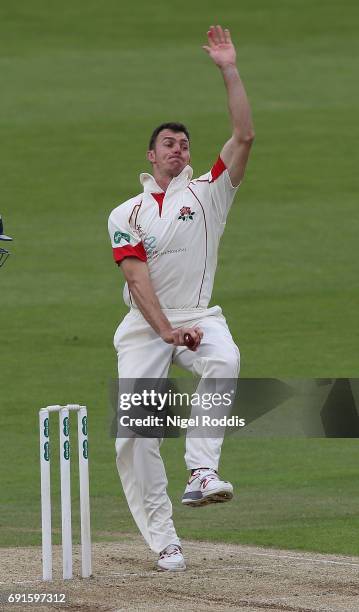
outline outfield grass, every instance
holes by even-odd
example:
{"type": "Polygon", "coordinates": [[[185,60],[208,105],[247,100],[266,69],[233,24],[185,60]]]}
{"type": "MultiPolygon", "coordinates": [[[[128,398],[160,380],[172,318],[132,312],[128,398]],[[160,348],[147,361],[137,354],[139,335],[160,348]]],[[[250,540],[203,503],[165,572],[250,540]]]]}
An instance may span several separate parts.
{"type": "MultiPolygon", "coordinates": [[[[226,0],[218,10],[218,3],[140,2],[126,8],[113,0],[102,3],[80,0],[56,7],[43,0],[4,2],[0,6],[0,58],[3,84],[0,102],[1,150],[1,209],[7,233],[15,237],[11,257],[1,272],[1,359],[0,382],[2,463],[0,544],[40,543],[37,409],[52,402],[80,401],[89,405],[92,460],[93,521],[96,537],[133,528],[114,469],[112,440],[107,435],[108,380],[117,374],[112,343],[113,330],[125,311],[121,296],[121,277],[112,260],[106,226],[108,213],[116,204],[140,191],[137,175],[146,167],[144,157],[149,135],[156,123],[173,119],[187,122],[192,135],[192,161],[197,176],[207,170],[230,133],[221,78],[201,48],[207,26],[216,21],[229,26],[238,45],[239,63],[252,103],[257,136],[245,181],[233,206],[222,242],[213,301],[221,304],[242,354],[242,375],[253,377],[358,377],[357,314],[359,292],[357,280],[357,236],[356,137],[358,86],[356,74],[358,8],[354,3],[296,1],[257,2],[226,0]]],[[[342,441],[271,440],[227,440],[223,457],[226,476],[237,484],[241,494],[217,516],[216,509],[204,509],[210,519],[205,538],[357,554],[355,506],[357,502],[355,442],[342,441]]],[[[185,478],[180,442],[170,440],[164,447],[173,499],[179,499],[185,478]]],[[[175,504],[176,521],[183,536],[201,537],[200,517],[175,504]]]]}
{"type": "MultiPolygon", "coordinates": [[[[244,440],[240,442],[236,436],[226,438],[222,460],[222,472],[234,483],[236,495],[230,504],[195,509],[183,507],[180,502],[186,477],[182,459],[183,451],[183,440],[165,440],[162,450],[169,480],[169,491],[173,504],[175,523],[180,536],[202,540],[230,542],[355,555],[359,554],[357,535],[359,524],[357,509],[359,504],[357,454],[357,440],[319,440],[244,440]]],[[[137,531],[126,504],[112,463],[113,447],[106,440],[101,447],[94,437],[92,425],[91,453],[92,534],[95,541],[121,541],[122,533],[137,531]]],[[[2,496],[0,539],[2,546],[40,544],[39,503],[39,489],[37,479],[38,460],[25,445],[28,462],[16,474],[13,470],[5,480],[5,492],[2,496]]],[[[52,471],[53,481],[53,514],[54,542],[60,542],[59,487],[57,469],[52,471]]],[[[78,493],[76,485],[76,461],[74,460],[73,498],[74,538],[78,539],[78,493]]],[[[53,456],[57,463],[56,441],[53,456]]]]}

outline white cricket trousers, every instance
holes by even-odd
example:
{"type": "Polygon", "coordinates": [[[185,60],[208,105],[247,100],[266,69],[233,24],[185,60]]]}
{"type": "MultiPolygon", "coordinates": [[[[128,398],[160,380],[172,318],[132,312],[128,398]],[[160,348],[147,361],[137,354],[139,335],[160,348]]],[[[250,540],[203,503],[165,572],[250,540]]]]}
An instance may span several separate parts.
{"type": "MultiPolygon", "coordinates": [[[[164,342],[148,324],[138,309],[131,309],[117,328],[114,338],[114,345],[118,355],[118,367],[119,379],[144,378],[167,378],[171,362],[202,377],[215,379],[238,378],[240,363],[239,351],[233,340],[220,307],[216,306],[206,310],[163,310],[173,327],[190,327],[197,325],[204,331],[203,340],[195,353],[184,347],[175,347],[164,342]]],[[[172,505],[167,493],[167,479],[164,465],[160,453],[161,439],[136,437],[116,438],[116,462],[125,495],[131,512],[138,527],[149,546],[154,552],[159,553],[169,544],[180,544],[172,519],[172,505]]],[[[206,466],[217,471],[223,438],[194,438],[187,436],[186,441],[185,462],[188,470],[206,466]]]]}

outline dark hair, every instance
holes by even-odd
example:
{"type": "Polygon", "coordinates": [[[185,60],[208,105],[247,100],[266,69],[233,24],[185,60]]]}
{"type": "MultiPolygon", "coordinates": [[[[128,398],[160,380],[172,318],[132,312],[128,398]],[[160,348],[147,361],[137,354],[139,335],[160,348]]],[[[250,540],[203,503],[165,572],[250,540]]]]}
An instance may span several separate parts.
{"type": "Polygon", "coordinates": [[[149,144],[149,150],[153,150],[155,146],[156,140],[160,132],[166,129],[168,129],[174,132],[184,132],[190,142],[190,137],[189,132],[185,125],[181,123],[175,122],[167,122],[169,123],[164,123],[159,126],[155,128],[151,136],[149,144]]]}

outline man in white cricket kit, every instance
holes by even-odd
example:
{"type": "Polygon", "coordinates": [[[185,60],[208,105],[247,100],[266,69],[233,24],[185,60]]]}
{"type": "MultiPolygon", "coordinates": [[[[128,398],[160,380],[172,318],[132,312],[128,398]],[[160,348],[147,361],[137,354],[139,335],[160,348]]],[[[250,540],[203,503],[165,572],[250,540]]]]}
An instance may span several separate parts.
{"type": "MultiPolygon", "coordinates": [[[[115,260],[122,270],[126,279],[124,298],[130,309],[115,333],[114,344],[118,354],[119,379],[142,378],[166,378],[172,362],[206,379],[238,378],[240,357],[219,306],[208,308],[213,286],[219,242],[224,229],[227,215],[243,176],[254,136],[249,103],[236,66],[236,53],[229,31],[212,25],[207,33],[208,43],[203,48],[221,71],[227,92],[232,134],[210,171],[197,179],[193,179],[190,165],[190,136],[185,126],[177,123],[162,124],[153,133],[147,155],[153,174],[144,173],[139,177],[144,191],[114,209],[109,218],[109,231],[115,260]],[[188,341],[187,333],[191,337],[192,347],[188,341]]],[[[172,521],[172,506],[166,490],[167,480],[161,456],[159,439],[134,436],[116,439],[117,466],[129,507],[140,530],[151,549],[159,555],[158,569],[177,571],[186,569],[181,546],[172,521]]],[[[185,463],[191,474],[181,502],[193,506],[232,499],[233,485],[220,479],[217,472],[223,438],[191,438],[186,439],[185,463]]]]}

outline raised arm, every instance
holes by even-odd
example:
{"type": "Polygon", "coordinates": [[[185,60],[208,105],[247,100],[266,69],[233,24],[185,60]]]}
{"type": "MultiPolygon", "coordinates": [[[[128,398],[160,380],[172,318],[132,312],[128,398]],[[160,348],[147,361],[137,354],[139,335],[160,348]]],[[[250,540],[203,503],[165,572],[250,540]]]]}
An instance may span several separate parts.
{"type": "Polygon", "coordinates": [[[224,145],[220,155],[228,170],[233,187],[239,185],[244,175],[245,169],[254,137],[254,130],[252,122],[250,107],[246,92],[238,71],[236,63],[236,51],[231,39],[230,31],[218,26],[211,26],[207,33],[208,45],[204,45],[203,48],[219,68],[223,77],[227,93],[228,105],[232,128],[232,136],[224,145]]]}
{"type": "Polygon", "coordinates": [[[120,266],[126,279],[130,291],[135,301],[137,306],[147,321],[158,335],[167,343],[177,346],[182,346],[186,345],[184,338],[185,334],[189,334],[194,341],[194,345],[188,348],[193,351],[197,350],[203,336],[203,332],[197,327],[173,329],[169,321],[162,310],[158,299],[153,288],[147,264],[146,262],[141,261],[135,257],[127,257],[121,261],[120,266]]]}

